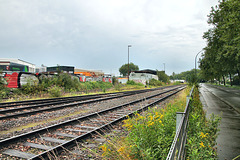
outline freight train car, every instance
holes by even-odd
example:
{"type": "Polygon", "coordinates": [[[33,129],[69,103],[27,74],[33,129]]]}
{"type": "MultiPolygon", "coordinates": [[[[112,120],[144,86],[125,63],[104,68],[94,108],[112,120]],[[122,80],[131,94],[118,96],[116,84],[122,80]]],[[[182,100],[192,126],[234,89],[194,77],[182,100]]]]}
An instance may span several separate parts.
{"type": "MultiPolygon", "coordinates": [[[[28,83],[30,83],[30,85],[37,84],[44,78],[50,78],[54,76],[56,76],[56,74],[43,73],[39,74],[37,72],[37,74],[26,72],[2,72],[0,75],[0,77],[4,78],[7,86],[9,88],[20,88],[24,85],[28,83]]],[[[81,82],[94,81],[99,81],[108,82],[112,83],[112,78],[103,76],[93,77],[78,75],[71,75],[72,79],[76,79],[81,82]]]]}
{"type": "Polygon", "coordinates": [[[10,88],[19,88],[28,83],[33,84],[35,83],[39,83],[39,81],[36,75],[32,73],[26,72],[3,72],[1,76],[5,79],[7,83],[7,87],[10,88]]]}

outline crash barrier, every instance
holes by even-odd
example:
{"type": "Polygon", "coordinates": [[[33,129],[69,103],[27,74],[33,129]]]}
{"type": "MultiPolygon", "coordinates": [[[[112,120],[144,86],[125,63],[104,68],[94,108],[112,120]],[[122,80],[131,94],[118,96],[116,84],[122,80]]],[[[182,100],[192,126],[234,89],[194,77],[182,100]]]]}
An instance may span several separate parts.
{"type": "Polygon", "coordinates": [[[193,97],[193,94],[194,86],[193,86],[190,92],[189,96],[187,96],[187,98],[186,107],[184,112],[177,112],[176,125],[176,134],[172,143],[170,150],[166,159],[167,160],[181,160],[185,159],[185,146],[187,138],[187,132],[188,120],[190,109],[190,105],[191,99],[189,98],[193,97]]]}

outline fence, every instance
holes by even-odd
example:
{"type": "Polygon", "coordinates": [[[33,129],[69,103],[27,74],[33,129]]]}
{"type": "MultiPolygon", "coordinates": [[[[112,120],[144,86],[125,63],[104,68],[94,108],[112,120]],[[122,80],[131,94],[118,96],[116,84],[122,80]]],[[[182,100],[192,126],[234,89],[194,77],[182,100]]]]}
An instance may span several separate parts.
{"type": "Polygon", "coordinates": [[[187,98],[187,100],[186,107],[184,112],[177,112],[176,132],[176,134],[175,136],[169,152],[166,160],[180,160],[185,159],[185,146],[187,138],[187,130],[188,120],[190,108],[190,97],[192,97],[194,86],[193,86],[190,92],[190,94],[187,98]]]}

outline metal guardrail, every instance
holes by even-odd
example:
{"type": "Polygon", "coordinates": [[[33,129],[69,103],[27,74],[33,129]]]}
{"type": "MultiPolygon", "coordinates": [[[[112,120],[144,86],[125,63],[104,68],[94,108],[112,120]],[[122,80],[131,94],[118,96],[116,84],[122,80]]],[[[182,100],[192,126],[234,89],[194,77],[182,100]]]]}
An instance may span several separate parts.
{"type": "Polygon", "coordinates": [[[189,107],[190,101],[190,97],[192,97],[194,86],[193,86],[188,97],[187,98],[186,107],[184,112],[177,112],[176,132],[176,134],[172,143],[170,150],[166,159],[167,160],[180,160],[185,159],[185,146],[187,138],[187,132],[188,120],[190,109],[190,105],[189,107]]]}

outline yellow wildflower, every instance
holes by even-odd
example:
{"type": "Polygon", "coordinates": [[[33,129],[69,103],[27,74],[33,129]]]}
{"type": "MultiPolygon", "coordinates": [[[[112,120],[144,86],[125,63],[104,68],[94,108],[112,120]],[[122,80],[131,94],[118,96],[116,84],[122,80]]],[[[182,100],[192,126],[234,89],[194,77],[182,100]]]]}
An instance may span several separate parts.
{"type": "Polygon", "coordinates": [[[118,152],[123,152],[124,151],[124,147],[120,147],[118,150],[118,152]]]}
{"type": "Polygon", "coordinates": [[[101,148],[105,153],[107,151],[107,147],[104,146],[100,146],[100,150],[101,148]]]}
{"type": "Polygon", "coordinates": [[[161,115],[160,118],[161,119],[165,116],[161,115]]]}
{"type": "Polygon", "coordinates": [[[131,130],[133,126],[131,125],[129,125],[127,129],[130,130],[131,130]]]}
{"type": "Polygon", "coordinates": [[[201,142],[200,144],[199,142],[200,146],[201,147],[205,147],[202,141],[201,142]]]}
{"type": "Polygon", "coordinates": [[[208,133],[204,134],[205,133],[201,132],[200,137],[204,138],[207,137],[208,133]]]}
{"type": "Polygon", "coordinates": [[[149,116],[151,121],[153,120],[153,116],[149,116]]]}
{"type": "Polygon", "coordinates": [[[149,121],[148,124],[148,126],[150,126],[154,125],[154,122],[149,121]]]}

